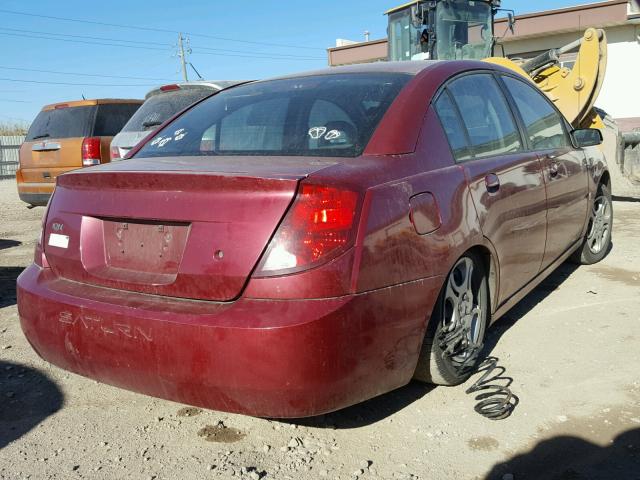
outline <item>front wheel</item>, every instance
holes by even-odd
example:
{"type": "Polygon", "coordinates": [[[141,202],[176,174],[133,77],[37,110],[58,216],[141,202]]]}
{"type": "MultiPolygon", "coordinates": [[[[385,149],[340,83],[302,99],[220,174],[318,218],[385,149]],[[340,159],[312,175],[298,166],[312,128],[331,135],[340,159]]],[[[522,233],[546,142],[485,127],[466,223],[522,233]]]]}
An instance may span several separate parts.
{"type": "Polygon", "coordinates": [[[582,246],[573,254],[572,259],[575,263],[586,265],[594,264],[602,260],[607,254],[611,246],[613,218],[613,207],[611,194],[608,187],[604,184],[599,186],[594,200],[591,209],[589,222],[582,246]]]}
{"type": "Polygon", "coordinates": [[[419,380],[440,385],[457,385],[466,381],[474,370],[482,347],[489,316],[489,299],[486,274],[482,259],[473,254],[466,254],[458,260],[448,275],[429,323],[414,377],[419,380]]]}

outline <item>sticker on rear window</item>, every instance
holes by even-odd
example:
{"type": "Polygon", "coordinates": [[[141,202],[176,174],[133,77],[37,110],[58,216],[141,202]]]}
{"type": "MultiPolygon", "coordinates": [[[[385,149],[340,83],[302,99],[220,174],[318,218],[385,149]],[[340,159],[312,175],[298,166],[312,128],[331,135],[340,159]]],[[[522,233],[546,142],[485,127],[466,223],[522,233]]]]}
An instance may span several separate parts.
{"type": "Polygon", "coordinates": [[[187,135],[186,129],[182,128],[177,130],[174,133],[174,141],[179,141],[187,135]]]}
{"type": "Polygon", "coordinates": [[[159,136],[151,142],[151,145],[156,145],[159,147],[163,147],[174,138],[170,137],[172,136],[166,137],[159,136]]]}
{"type": "Polygon", "coordinates": [[[54,233],[50,233],[48,244],[50,246],[67,249],[69,242],[69,236],[54,233]]]}
{"type": "Polygon", "coordinates": [[[313,127],[308,130],[308,135],[313,139],[318,139],[323,136],[326,132],[327,131],[326,127],[322,126],[315,126],[317,127],[313,127]]]}
{"type": "Polygon", "coordinates": [[[342,133],[338,130],[331,130],[324,136],[325,140],[332,140],[341,137],[342,133]]]}
{"type": "Polygon", "coordinates": [[[183,128],[182,128],[175,131],[171,137],[171,135],[166,137],[160,136],[155,138],[149,145],[160,147],[158,148],[164,147],[168,143],[172,141],[180,141],[186,136],[188,132],[183,128]]]}

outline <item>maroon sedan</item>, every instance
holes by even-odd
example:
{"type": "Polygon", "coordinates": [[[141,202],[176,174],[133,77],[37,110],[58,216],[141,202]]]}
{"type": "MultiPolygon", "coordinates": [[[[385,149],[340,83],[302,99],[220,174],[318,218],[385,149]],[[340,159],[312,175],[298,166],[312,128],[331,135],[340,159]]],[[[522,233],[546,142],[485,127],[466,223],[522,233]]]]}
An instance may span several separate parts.
{"type": "Polygon", "coordinates": [[[450,386],[465,381],[475,364],[487,328],[570,256],[585,264],[600,261],[610,248],[612,217],[609,175],[598,154],[599,130],[573,130],[554,106],[529,81],[487,63],[458,61],[385,63],[330,69],[235,87],[206,98],[159,129],[129,160],[61,175],[47,211],[34,262],[18,279],[18,306],[23,331],[38,355],[58,366],[103,382],[163,398],[219,410],[271,417],[302,417],[337,410],[405,385],[413,378],[450,386]]]}

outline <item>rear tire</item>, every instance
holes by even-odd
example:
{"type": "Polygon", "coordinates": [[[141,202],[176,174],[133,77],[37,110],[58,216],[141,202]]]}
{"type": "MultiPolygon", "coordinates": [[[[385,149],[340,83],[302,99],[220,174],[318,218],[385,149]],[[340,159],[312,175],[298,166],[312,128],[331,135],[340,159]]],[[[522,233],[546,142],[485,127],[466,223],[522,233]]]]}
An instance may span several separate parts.
{"type": "Polygon", "coordinates": [[[477,366],[479,353],[483,343],[489,316],[489,298],[486,273],[483,261],[478,255],[467,253],[458,260],[448,275],[437,301],[426,332],[414,378],[418,380],[434,384],[451,386],[460,384],[467,380],[477,366]]]}
{"type": "Polygon", "coordinates": [[[612,240],[613,210],[612,197],[608,187],[602,183],[598,188],[595,198],[591,206],[590,219],[581,247],[572,255],[571,260],[575,263],[585,265],[591,265],[599,262],[606,256],[610,249],[612,240]]]}

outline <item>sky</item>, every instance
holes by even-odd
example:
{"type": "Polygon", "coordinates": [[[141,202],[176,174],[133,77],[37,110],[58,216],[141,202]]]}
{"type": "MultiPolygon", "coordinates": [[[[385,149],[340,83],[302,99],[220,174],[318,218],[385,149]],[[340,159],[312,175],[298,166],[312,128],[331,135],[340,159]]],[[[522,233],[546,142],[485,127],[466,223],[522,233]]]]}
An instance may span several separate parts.
{"type": "MultiPolygon", "coordinates": [[[[95,1],[79,0],[29,0],[2,0],[0,4],[0,40],[2,47],[0,58],[0,123],[30,123],[44,104],[83,98],[142,98],[152,87],[180,80],[182,76],[177,51],[178,32],[184,32],[191,53],[186,56],[205,79],[256,79],[327,67],[326,48],[334,46],[337,38],[363,41],[365,30],[369,31],[371,39],[386,38],[386,18],[382,12],[406,0],[325,0],[321,2],[305,1],[232,1],[156,0],[152,2],[112,0],[95,1]]],[[[502,7],[514,9],[519,14],[592,2],[577,0],[502,0],[502,7]]],[[[196,79],[195,71],[189,69],[189,79],[196,79]]]]}

